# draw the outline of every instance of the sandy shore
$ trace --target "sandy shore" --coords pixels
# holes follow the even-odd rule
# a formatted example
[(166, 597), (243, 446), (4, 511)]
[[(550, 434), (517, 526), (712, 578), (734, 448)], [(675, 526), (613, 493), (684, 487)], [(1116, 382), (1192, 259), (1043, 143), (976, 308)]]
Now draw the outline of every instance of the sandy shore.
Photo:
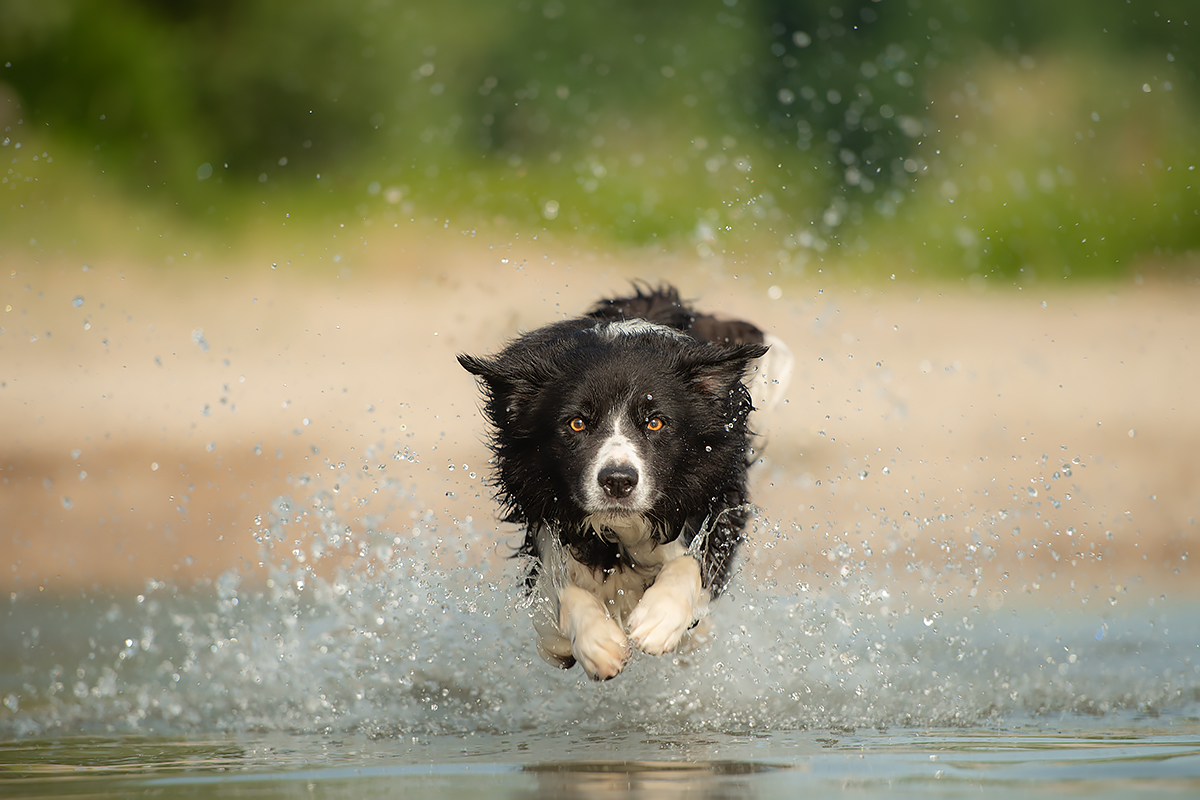
[(413, 518), (429, 512), (423, 529), (449, 533), (449, 521), (472, 520), (490, 560), (504, 553), (514, 533), (497, 523), (483, 478), (487, 467), (474, 381), (454, 362), (455, 353), (492, 351), (514, 332), (578, 311), (637, 276), (674, 281), (701, 306), (754, 321), (789, 342), (798, 360), (786, 403), (773, 414), (754, 493), (762, 514), (745, 567), (757, 578), (824, 585), (864, 572), (913, 581), (929, 593), (977, 590), (990, 601), (1048, 583), (1063, 592), (1195, 594), (1197, 583), (1190, 561), (1200, 515), (1200, 287), (1193, 283), (986, 291), (895, 284), (844, 289), (737, 278), (733, 268), (680, 259), (546, 254), (543, 250), (464, 245), (376, 253), (376, 263), (324, 276), (260, 262), (189, 271), (118, 264), (5, 259), (0, 340), (0, 583), (9, 592), (140, 586), (149, 578), (180, 583), (213, 576), (258, 552), (254, 532), (275, 498), (287, 493), (304, 505), (317, 490), (329, 492), (337, 526), (382, 528), (412, 536)]

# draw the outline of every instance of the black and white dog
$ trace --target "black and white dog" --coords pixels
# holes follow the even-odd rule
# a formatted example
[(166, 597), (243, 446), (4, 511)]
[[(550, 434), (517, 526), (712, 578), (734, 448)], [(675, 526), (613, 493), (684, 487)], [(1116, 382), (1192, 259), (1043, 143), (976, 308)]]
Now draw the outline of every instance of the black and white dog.
[(530, 558), (529, 586), (540, 655), (565, 670), (578, 661), (592, 679), (611, 679), (623, 669), (634, 647), (654, 656), (675, 649), (727, 583), (748, 516), (746, 477), (751, 453), (747, 419), (754, 405), (746, 381), (747, 371), (761, 367), (770, 344), (781, 375), (771, 385), (759, 374), (750, 379), (771, 400), (781, 392), (792, 362), (786, 347), (747, 322), (724, 321), (692, 310), (671, 286), (637, 288), (635, 295), (601, 301), (587, 316), (551, 324), (518, 337), (494, 357), (458, 356), (461, 365), (480, 379), (485, 413), (493, 428), (497, 495), (506, 512), (505, 520), (522, 525), (527, 533), (519, 553)]

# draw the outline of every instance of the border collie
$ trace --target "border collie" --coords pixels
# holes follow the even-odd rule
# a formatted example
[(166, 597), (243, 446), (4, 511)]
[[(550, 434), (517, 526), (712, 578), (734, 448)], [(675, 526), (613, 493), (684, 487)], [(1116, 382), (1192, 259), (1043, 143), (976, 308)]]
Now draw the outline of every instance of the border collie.
[(633, 647), (654, 656), (676, 649), (727, 583), (749, 514), (746, 478), (751, 452), (747, 419), (754, 406), (745, 376), (774, 347), (780, 380), (770, 385), (760, 376), (753, 383), (776, 400), (792, 364), (787, 348), (749, 323), (723, 320), (690, 309), (672, 286), (635, 287), (635, 295), (600, 301), (585, 317), (554, 323), (520, 336), (493, 357), (458, 356), (460, 364), (479, 379), (487, 419), (491, 424), (497, 494), (507, 520), (526, 529), (519, 555), (527, 556), (538, 651), (549, 662), (566, 669), (578, 662), (593, 680), (611, 679), (625, 667)]

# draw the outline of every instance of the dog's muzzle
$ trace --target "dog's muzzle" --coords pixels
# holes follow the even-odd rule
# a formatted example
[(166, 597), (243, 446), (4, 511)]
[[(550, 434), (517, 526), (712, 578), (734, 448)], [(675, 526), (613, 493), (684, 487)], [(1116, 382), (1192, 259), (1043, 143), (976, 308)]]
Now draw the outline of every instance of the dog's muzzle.
[(629, 464), (611, 464), (602, 468), (598, 474), (597, 481), (607, 497), (615, 499), (623, 499), (629, 497), (637, 486), (639, 478), (636, 468)]

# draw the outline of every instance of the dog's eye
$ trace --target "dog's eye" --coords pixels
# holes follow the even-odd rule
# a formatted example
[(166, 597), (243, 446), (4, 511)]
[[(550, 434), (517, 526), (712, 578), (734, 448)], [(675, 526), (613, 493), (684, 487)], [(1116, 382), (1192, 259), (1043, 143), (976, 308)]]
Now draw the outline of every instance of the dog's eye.
[(571, 430), (575, 432), (582, 432), (586, 427), (586, 422), (581, 418), (577, 417), (571, 419), (568, 424)]
[(662, 419), (657, 417), (651, 417), (646, 423), (647, 430), (654, 432), (661, 430), (664, 426), (664, 423)]

